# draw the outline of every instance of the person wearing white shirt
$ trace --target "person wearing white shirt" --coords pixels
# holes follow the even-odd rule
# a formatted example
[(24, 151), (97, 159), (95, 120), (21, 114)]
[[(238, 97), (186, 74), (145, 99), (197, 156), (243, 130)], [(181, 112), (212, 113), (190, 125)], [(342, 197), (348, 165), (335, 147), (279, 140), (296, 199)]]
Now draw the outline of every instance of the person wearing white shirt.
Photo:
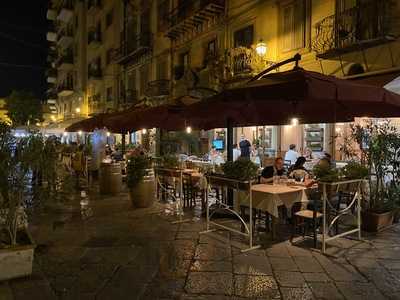
[(239, 149), (237, 144), (234, 144), (233, 147), (233, 161), (236, 161), (241, 155), (241, 150)]
[(299, 156), (299, 154), (296, 150), (296, 146), (295, 144), (291, 144), (289, 147), (289, 150), (286, 152), (284, 160), (286, 161), (290, 161), (290, 164), (293, 165), (294, 165), (297, 160)]

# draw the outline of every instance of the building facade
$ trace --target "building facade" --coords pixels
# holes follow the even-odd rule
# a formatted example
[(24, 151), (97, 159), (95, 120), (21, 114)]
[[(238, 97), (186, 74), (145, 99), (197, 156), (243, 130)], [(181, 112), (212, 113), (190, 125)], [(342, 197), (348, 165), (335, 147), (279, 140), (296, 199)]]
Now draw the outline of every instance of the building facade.
[[(302, 56), (300, 67), (325, 74), (354, 80), (368, 78), (371, 82), (379, 81), (376, 77), (384, 75), (390, 78), (400, 73), (400, 2), (393, 0), (154, 0), (97, 0), (83, 1), (53, 0), (49, 12), (55, 25), (51, 43), (50, 54), (54, 50), (56, 58), (53, 65), (57, 72), (55, 87), (49, 90), (49, 102), (56, 100), (59, 119), (73, 117), (79, 109), (84, 116), (114, 110), (120, 110), (139, 103), (152, 105), (191, 98), (202, 99), (228, 88), (242, 83), (273, 64), (292, 57), (299, 52)], [(334, 151), (332, 139), (341, 129), (340, 125), (328, 124), (289, 126), (265, 126), (236, 129), (236, 139), (243, 135), (252, 140), (260, 140), (265, 148), (278, 155), (294, 142), (301, 149), (308, 147), (318, 151)], [(207, 137), (223, 136), (223, 130), (216, 130)], [(294, 65), (288, 64), (274, 71), (289, 70)], [(72, 39), (62, 38), (69, 33), (73, 34)]]
[(6, 103), (5, 99), (0, 99), (0, 121), (3, 122), (7, 123), (11, 123), (11, 121), (8, 116), (7, 114), (8, 112), (6, 107)]

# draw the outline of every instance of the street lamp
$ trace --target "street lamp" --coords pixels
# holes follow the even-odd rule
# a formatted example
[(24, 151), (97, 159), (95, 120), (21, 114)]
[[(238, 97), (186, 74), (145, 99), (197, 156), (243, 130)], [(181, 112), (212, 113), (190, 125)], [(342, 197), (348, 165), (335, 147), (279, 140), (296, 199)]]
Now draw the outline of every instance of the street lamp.
[(186, 131), (189, 135), (192, 131), (192, 129), (189, 125), (186, 129)]
[(266, 55), (267, 50), (267, 46), (265, 42), (264, 43), (262, 39), (260, 39), (260, 40), (257, 44), (255, 49), (257, 54), (262, 57)]
[(81, 111), (79, 107), (77, 108), (76, 109), (76, 113), (78, 113), (78, 115)]

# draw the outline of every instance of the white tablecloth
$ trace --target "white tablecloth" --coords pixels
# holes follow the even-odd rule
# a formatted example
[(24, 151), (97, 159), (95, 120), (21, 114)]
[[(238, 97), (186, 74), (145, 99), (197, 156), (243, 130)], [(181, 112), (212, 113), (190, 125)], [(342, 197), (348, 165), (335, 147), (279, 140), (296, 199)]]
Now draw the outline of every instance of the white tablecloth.
[[(259, 209), (267, 212), (273, 216), (279, 218), (278, 207), (282, 205), (289, 209), (297, 202), (308, 202), (308, 198), (306, 192), (306, 188), (301, 186), (274, 185), (268, 184), (259, 184), (252, 186), (252, 204), (253, 208)], [(249, 197), (240, 197), (240, 204), (245, 206), (249, 206)]]

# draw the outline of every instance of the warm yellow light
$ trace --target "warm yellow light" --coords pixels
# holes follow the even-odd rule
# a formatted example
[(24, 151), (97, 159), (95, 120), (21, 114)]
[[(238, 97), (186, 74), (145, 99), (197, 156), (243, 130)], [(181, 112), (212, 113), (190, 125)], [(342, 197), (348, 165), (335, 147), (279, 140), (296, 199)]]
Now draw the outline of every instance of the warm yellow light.
[(35, 125), (39, 127), (41, 124), (39, 123), (35, 123), (37, 124)]
[(76, 109), (76, 113), (80, 113), (80, 111), (81, 111), (79, 107), (77, 108)]
[(63, 135), (65, 137), (69, 134), (66, 132), (64, 132)]
[(341, 128), (337, 127), (335, 129), (336, 133), (340, 133), (341, 132)]
[(292, 118), (291, 123), (292, 126), (297, 126), (299, 124), (299, 120), (296, 118)]
[(147, 129), (142, 129), (142, 134), (146, 134), (147, 133)]
[(107, 138), (108, 137), (111, 135), (110, 132), (105, 133), (107, 134)]
[(267, 47), (266, 43), (264, 43), (261, 39), (257, 44), (255, 49), (257, 54), (261, 56), (264, 56), (265, 55), (267, 51)]
[(192, 131), (192, 128), (189, 126), (187, 128), (186, 126), (186, 131), (189, 135)]
[(82, 135), (83, 132), (82, 131), (78, 131), (78, 134), (81, 135)]
[(51, 118), (54, 122), (56, 119), (57, 118), (53, 115), (52, 114)]

